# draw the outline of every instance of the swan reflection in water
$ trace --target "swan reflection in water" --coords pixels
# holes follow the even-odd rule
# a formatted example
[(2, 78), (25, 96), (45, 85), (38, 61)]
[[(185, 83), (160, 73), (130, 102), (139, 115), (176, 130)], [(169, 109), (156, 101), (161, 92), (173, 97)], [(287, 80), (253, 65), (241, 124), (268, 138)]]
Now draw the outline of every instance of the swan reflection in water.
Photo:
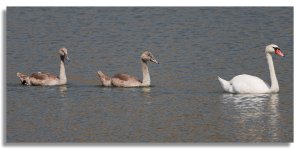
[(60, 96), (62, 97), (66, 97), (67, 93), (67, 85), (61, 85), (60, 87), (59, 85)]
[(278, 103), (279, 101), (278, 94), (223, 94), (221, 100), (224, 107), (223, 115), (227, 115), (234, 125), (239, 127), (234, 128), (237, 135), (246, 138), (250, 141), (277, 141), (279, 138), (280, 129), (278, 124), (280, 115), (278, 111)]
[(142, 92), (148, 95), (151, 91), (151, 88), (149, 87), (143, 87), (142, 90)]
[(151, 104), (153, 99), (151, 95), (151, 87), (142, 87), (141, 89), (141, 93), (145, 100), (146, 105), (147, 104)]

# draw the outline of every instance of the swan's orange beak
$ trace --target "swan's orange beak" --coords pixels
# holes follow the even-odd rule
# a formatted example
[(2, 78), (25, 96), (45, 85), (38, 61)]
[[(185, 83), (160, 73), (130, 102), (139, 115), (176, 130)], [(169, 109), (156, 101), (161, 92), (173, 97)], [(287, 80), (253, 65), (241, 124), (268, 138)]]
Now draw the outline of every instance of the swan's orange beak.
[(275, 54), (280, 55), (278, 56), (284, 57), (284, 55), (281, 51), (280, 49), (276, 49), (275, 52)]

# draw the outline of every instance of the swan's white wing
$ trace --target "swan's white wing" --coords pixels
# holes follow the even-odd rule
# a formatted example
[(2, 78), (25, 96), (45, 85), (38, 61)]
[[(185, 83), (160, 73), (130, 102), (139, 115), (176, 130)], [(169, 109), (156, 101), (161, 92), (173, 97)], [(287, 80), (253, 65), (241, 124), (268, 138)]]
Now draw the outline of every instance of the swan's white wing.
[(270, 89), (270, 86), (261, 79), (255, 76), (248, 75), (246, 74), (242, 74), (244, 75), (239, 75), (233, 78), (230, 82), (232, 84), (233, 90), (237, 93), (268, 93)]

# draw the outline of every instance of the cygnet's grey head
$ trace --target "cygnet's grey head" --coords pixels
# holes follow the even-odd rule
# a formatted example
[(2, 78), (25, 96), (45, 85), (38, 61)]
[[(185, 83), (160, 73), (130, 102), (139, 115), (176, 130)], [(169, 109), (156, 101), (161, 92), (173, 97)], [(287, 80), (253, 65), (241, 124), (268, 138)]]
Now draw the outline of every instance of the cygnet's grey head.
[(148, 51), (144, 51), (146, 52), (143, 52), (141, 56), (141, 60), (144, 62), (146, 62), (150, 61), (154, 63), (159, 64), (155, 58), (154, 57), (152, 53)]
[(61, 57), (62, 58), (68, 60), (66, 61), (70, 61), (70, 60), (68, 56), (68, 50), (64, 47), (63, 47), (59, 49), (59, 53)]

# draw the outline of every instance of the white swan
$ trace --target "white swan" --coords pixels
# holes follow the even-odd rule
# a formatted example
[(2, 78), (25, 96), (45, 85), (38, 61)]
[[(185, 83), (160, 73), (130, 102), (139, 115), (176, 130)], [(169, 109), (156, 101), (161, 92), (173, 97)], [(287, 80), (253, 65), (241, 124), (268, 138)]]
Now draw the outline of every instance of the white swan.
[(59, 85), (63, 85), (67, 83), (67, 78), (65, 72), (65, 65), (64, 67), (65, 59), (66, 59), (69, 61), (67, 50), (65, 47), (59, 49), (60, 59), (61, 59), (60, 66), (60, 73), (59, 77), (54, 75), (50, 73), (44, 72), (40, 72), (34, 73), (29, 76), (26, 75), (19, 72), (18, 71), (17, 75), (23, 85), (44, 86), (50, 86)]
[(142, 81), (134, 77), (127, 74), (117, 74), (115, 75), (111, 78), (100, 71), (97, 72), (98, 76), (100, 78), (100, 82), (103, 86), (107, 86), (126, 87), (141, 87), (150, 86), (151, 83), (150, 76), (147, 64), (148, 61), (158, 64), (157, 60), (154, 57), (151, 52), (147, 51), (146, 51), (142, 53), (141, 57), (142, 69), (143, 75), (143, 79)]
[(218, 76), (218, 81), (219, 79), (221, 85), (225, 92), (234, 93), (276, 93), (279, 91), (279, 87), (275, 72), (274, 66), (271, 54), (275, 53), (276, 54), (282, 57), (285, 55), (283, 54), (278, 46), (274, 44), (269, 44), (271, 45), (266, 46), (265, 52), (269, 68), (271, 80), (271, 87), (261, 79), (255, 76), (244, 74), (236, 76), (231, 80), (227, 81), (219, 77)]

